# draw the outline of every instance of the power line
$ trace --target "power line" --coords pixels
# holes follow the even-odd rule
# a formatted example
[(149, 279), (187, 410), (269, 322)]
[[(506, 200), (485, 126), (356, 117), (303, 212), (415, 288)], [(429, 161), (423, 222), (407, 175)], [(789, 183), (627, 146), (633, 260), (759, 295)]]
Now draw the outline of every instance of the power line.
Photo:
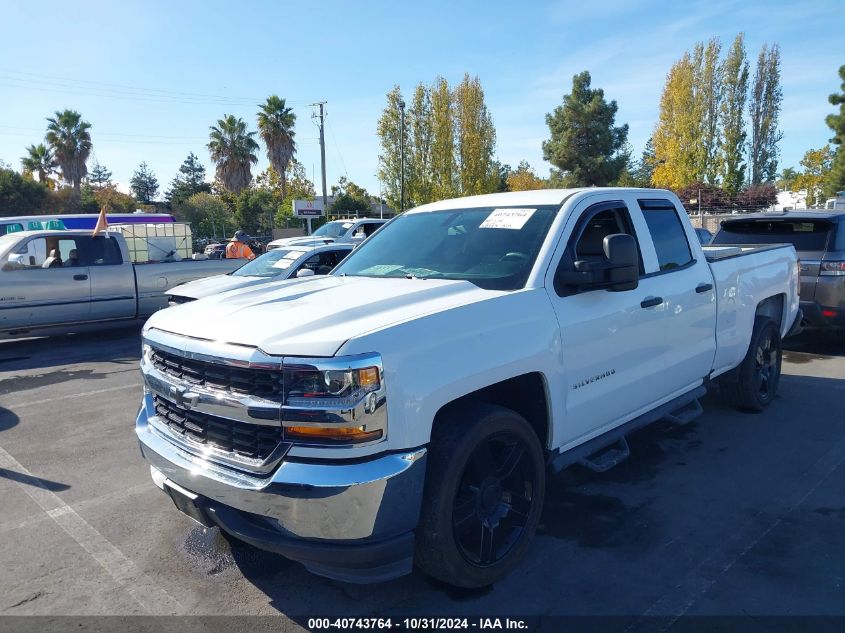
[(337, 153), (344, 171), (345, 176), (349, 181), (349, 175), (341, 152), (335, 136), (333, 130), (330, 119), (328, 119), (328, 114), (325, 116), (328, 120), (329, 131), (332, 137), (335, 147)]
[(18, 71), (0, 67), (0, 73), (7, 76), (0, 78), (23, 83), (52, 84), (66, 87), (77, 88), (102, 92), (126, 93), (144, 95), (169, 99), (180, 99), (229, 103), (233, 105), (242, 104), (248, 105), (259, 102), (263, 99), (254, 97), (237, 96), (165, 90), (135, 85), (121, 84), (37, 73)]

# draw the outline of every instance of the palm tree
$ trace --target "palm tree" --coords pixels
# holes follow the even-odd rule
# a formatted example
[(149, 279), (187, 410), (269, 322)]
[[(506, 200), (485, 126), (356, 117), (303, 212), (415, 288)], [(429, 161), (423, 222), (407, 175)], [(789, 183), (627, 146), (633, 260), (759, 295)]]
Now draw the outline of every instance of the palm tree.
[(31, 174), (37, 174), (39, 182), (52, 188), (50, 176), (55, 173), (56, 162), (50, 149), (43, 144), (36, 145), (32, 145), (27, 148), (28, 155), (21, 158), (22, 167), (25, 172)]
[(210, 152), (212, 160), (216, 163), (216, 175), (226, 188), (233, 193), (238, 194), (249, 185), (252, 178), (250, 169), (251, 165), (257, 163), (258, 159), (256, 153), (259, 147), (253, 137), (257, 132), (247, 132), (246, 124), (243, 120), (232, 115), (227, 115), (222, 119), (218, 120), (217, 125), (210, 127), (210, 141), (207, 146)]
[(271, 95), (260, 107), (258, 114), (258, 126), (261, 137), (266, 146), (268, 160), (280, 178), (282, 197), (286, 197), (286, 170), (291, 159), (295, 153), (294, 128), (296, 117), (291, 108), (286, 107), (286, 100), (275, 95)]
[(55, 111), (55, 117), (47, 119), (48, 123), (47, 131), (45, 138), (50, 146), (56, 162), (61, 170), (63, 179), (72, 184), (75, 191), (79, 193), (81, 180), (87, 175), (86, 161), (92, 149), (92, 143), (89, 131), (91, 124), (82, 120), (80, 112), (66, 110), (61, 112)]

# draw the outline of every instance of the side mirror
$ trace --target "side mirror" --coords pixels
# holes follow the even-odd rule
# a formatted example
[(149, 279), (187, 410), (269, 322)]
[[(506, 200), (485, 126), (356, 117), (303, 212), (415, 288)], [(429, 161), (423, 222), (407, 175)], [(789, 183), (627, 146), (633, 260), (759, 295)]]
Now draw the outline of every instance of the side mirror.
[(314, 276), (315, 274), (314, 270), (308, 268), (304, 268), (299, 270), (296, 274), (297, 279), (298, 278), (303, 278), (307, 277)]
[(610, 291), (623, 291), (632, 290), (638, 288), (639, 268), (639, 262), (636, 242), (632, 235), (625, 234), (614, 234), (603, 237), (603, 249), (609, 264), (607, 272), (607, 279)]
[(602, 261), (580, 260), (573, 262), (571, 270), (559, 270), (555, 282), (581, 290), (590, 290), (603, 288), (612, 291), (623, 291), (637, 288), (639, 275), (639, 260), (635, 238), (626, 234), (613, 234), (604, 237), (602, 245), (605, 257)]

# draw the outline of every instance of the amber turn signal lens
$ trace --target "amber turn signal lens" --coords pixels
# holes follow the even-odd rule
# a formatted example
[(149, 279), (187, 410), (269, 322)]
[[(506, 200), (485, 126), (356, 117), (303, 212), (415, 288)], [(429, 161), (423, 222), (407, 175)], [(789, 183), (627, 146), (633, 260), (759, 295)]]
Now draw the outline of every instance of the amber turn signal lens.
[(294, 439), (309, 440), (317, 442), (324, 441), (333, 442), (358, 443), (380, 439), (382, 435), (381, 429), (366, 432), (365, 427), (344, 427), (334, 428), (302, 426), (291, 426), (285, 428), (285, 435), (286, 439)]
[(378, 387), (379, 383), (379, 372), (377, 367), (370, 367), (359, 370), (358, 375), (358, 379), (360, 387)]

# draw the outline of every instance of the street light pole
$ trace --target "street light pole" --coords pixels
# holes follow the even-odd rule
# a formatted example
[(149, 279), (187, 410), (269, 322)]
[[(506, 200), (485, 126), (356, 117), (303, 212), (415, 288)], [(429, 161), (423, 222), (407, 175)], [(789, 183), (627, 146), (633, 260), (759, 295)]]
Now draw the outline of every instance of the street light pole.
[(400, 111), (400, 212), (404, 212), (405, 202), (405, 176), (404, 172), (405, 166), (404, 143), (405, 130), (404, 125), (405, 101), (400, 99), (398, 104)]

